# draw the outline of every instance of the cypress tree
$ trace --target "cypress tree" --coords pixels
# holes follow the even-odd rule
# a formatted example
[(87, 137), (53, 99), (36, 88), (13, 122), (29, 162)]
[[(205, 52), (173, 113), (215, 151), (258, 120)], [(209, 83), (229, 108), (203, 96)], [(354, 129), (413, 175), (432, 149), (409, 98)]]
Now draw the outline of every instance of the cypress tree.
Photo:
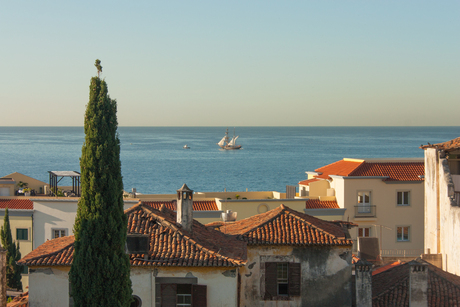
[(78, 207), (74, 228), (75, 240), (73, 261), (70, 272), (70, 278), (73, 298), (75, 306), (129, 306), (132, 299), (131, 295), (130, 266), (129, 258), (124, 249), (127, 235), (127, 220), (123, 208), (123, 186), (121, 173), (120, 150), (120, 144), (117, 132), (116, 101), (109, 97), (106, 81), (99, 78), (99, 73), (103, 70), (99, 60), (95, 60), (98, 71), (98, 77), (91, 78), (89, 99), (85, 115), (85, 141), (82, 148), (82, 155), (80, 159), (81, 181), (82, 192)]
[(12, 236), (10, 225), (9, 218), (8, 208), (5, 209), (4, 224), (1, 229), (0, 235), (3, 248), (7, 251), (7, 264), (6, 269), (7, 283), (7, 287), (18, 290), (22, 290), (21, 275), (21, 267), (16, 264), (16, 261), (20, 260), (21, 256), (19, 249), (19, 241), (16, 246), (13, 241)]

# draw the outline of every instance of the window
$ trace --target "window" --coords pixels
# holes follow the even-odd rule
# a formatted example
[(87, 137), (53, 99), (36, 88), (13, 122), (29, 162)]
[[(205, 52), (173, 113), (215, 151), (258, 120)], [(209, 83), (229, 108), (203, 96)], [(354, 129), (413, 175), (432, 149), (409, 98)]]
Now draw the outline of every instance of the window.
[(409, 191), (398, 191), (397, 194), (397, 205), (400, 206), (409, 206), (410, 202), (409, 203), (410, 197), (409, 199), (410, 193)]
[(28, 273), (28, 267), (26, 266), (20, 266), (19, 269), (21, 270), (21, 274), (23, 274), (27, 275)]
[(410, 227), (408, 226), (398, 226), (397, 229), (397, 241), (400, 242), (405, 242), (409, 241), (410, 237)]
[(371, 212), (371, 206), (370, 208), (371, 200), (371, 192), (369, 191), (359, 191), (358, 194), (358, 212), (361, 213), (367, 213)]
[(133, 295), (133, 300), (130, 305), (130, 307), (141, 307), (142, 305), (142, 301), (139, 296), (135, 295)]
[(200, 306), (207, 307), (207, 285), (200, 285), (196, 284), (197, 280), (196, 278), (155, 278), (156, 284), (156, 289), (155, 306), (160, 307), (160, 306), (191, 307)]
[(362, 227), (358, 228), (358, 237), (370, 237), (371, 229), (370, 227)]
[(17, 230), (16, 228), (16, 239), (19, 240), (28, 240), (28, 229), (22, 229), (18, 228)]
[(66, 229), (54, 229), (53, 228), (52, 233), (53, 238), (58, 238), (66, 236)]
[(265, 292), (263, 296), (265, 300), (281, 300), (295, 296), (300, 296), (300, 288), (301, 280), (300, 276), (301, 268), (300, 263), (282, 262), (265, 262)]

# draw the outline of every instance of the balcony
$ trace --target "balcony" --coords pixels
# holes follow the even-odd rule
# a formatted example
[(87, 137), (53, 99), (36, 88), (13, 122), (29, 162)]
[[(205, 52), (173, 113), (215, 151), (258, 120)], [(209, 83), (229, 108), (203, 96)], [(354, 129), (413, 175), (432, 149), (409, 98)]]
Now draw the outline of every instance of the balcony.
[(355, 218), (375, 218), (376, 216), (376, 206), (374, 205), (357, 205), (359, 206), (355, 206)]

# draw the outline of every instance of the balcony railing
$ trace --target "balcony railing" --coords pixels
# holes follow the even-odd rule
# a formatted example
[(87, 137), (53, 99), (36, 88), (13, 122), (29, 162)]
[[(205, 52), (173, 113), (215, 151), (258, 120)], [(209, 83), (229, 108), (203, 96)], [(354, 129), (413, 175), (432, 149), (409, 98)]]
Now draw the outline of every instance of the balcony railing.
[(376, 206), (374, 205), (357, 205), (359, 206), (355, 206), (355, 218), (374, 217), (376, 217)]
[(423, 249), (381, 249), (380, 252), (382, 257), (417, 257), (423, 254)]

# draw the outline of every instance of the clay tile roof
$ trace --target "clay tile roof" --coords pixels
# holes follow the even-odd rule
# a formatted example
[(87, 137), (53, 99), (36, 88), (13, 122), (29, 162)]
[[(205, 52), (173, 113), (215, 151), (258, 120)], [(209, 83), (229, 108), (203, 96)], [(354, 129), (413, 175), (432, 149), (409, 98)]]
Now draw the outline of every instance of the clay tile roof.
[(361, 162), (344, 160), (340, 160), (328, 165), (322, 167), (315, 170), (316, 172), (321, 173), (323, 174), (316, 176), (316, 178), (322, 178), (326, 179), (329, 178), (329, 175), (346, 176), (347, 176), (351, 173), (363, 163), (361, 160)]
[(346, 239), (346, 235), (343, 229), (336, 224), (321, 220), (306, 214), (295, 211), (281, 204), (279, 207), (264, 213), (260, 214), (232, 223), (228, 223), (218, 229), (222, 232), (236, 236), (250, 245), (348, 245), (352, 245), (352, 240)]
[(306, 209), (336, 209), (340, 208), (337, 203), (336, 201), (321, 201), (318, 199), (310, 199), (306, 201)]
[(311, 178), (313, 179), (309, 179), (301, 181), (297, 184), (301, 185), (308, 185), (313, 182), (322, 180), (324, 179), (315, 178)]
[[(373, 276), (372, 279), (373, 307), (389, 306), (409, 306), (409, 273), (410, 263), (405, 263), (386, 270)], [(427, 264), (428, 270), (428, 307), (446, 307), (457, 306), (460, 301), (460, 277), (456, 275), (446, 272), (422, 260), (417, 259), (418, 262)]]
[[(217, 211), (219, 210), (215, 201), (216, 200), (208, 200), (204, 201), (193, 201), (193, 210), (196, 211)], [(171, 210), (176, 211), (177, 203), (176, 199), (171, 201), (142, 201), (142, 203), (155, 209), (159, 209), (163, 203), (169, 210)]]
[(376, 162), (378, 163), (370, 162), (365, 162), (347, 176), (384, 176), (389, 177), (384, 180), (387, 181), (423, 181), (423, 178), (419, 177), (424, 175), (424, 162)]
[(399, 260), (398, 261), (392, 262), (374, 269), (372, 272), (372, 275), (375, 275), (392, 268), (396, 266), (398, 266), (404, 263)]
[(436, 148), (441, 149), (447, 151), (455, 150), (460, 148), (460, 137), (459, 137), (449, 141), (435, 144), (422, 145), (420, 148), (424, 149), (431, 148)]
[(0, 199), (0, 209), (6, 209), (4, 208), (13, 209), (32, 210), (33, 210), (33, 202), (28, 199)]
[[(149, 255), (137, 254), (130, 254), (130, 261), (132, 266), (185, 266), (232, 267), (244, 265), (246, 261), (246, 243), (224, 234), (219, 231), (211, 229), (194, 220), (191, 234), (175, 223), (176, 214), (162, 205), (161, 211), (142, 204), (138, 204), (124, 211), (128, 218), (128, 234), (142, 234), (149, 235)], [(72, 261), (74, 236), (70, 236), (47, 241), (22, 259), (18, 263), (29, 266), (37, 266), (70, 265)]]
[(7, 303), (6, 307), (27, 307), (30, 305), (28, 304), (29, 300), (28, 291), (22, 294), (21, 294), (13, 299), (11, 302)]

